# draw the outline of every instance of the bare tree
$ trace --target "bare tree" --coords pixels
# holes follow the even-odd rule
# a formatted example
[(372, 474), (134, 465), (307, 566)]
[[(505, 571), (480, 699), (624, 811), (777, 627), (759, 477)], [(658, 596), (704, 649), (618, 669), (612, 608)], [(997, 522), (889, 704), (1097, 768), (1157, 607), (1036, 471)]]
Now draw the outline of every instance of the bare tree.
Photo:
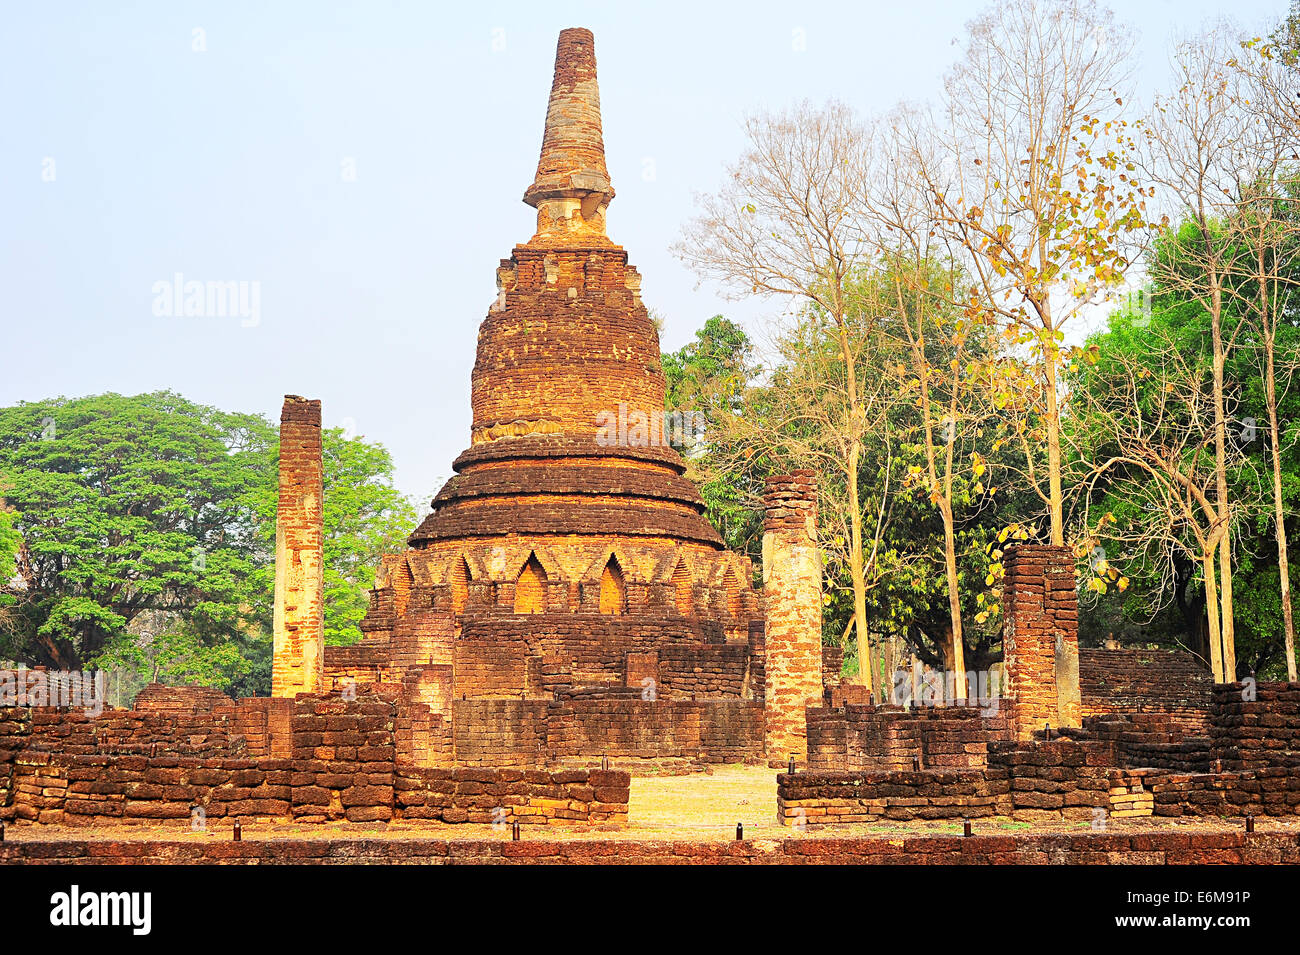
[(749, 146), (717, 192), (699, 198), (699, 215), (687, 225), (675, 253), (702, 277), (718, 281), (735, 297), (774, 296), (818, 311), (826, 341), (837, 352), (843, 414), (838, 417), (838, 466), (844, 477), (848, 531), (847, 545), (860, 673), (869, 688), (873, 685), (870, 646), (866, 623), (867, 559), (859, 469), (865, 435), (876, 420), (862, 358), (861, 311), (854, 297), (854, 278), (871, 252), (864, 229), (864, 199), (873, 161), (873, 130), (858, 121), (848, 107), (833, 102), (820, 109), (805, 103), (789, 111), (751, 117), (744, 124)]
[[(1145, 332), (1141, 348), (1108, 348), (1103, 365), (1078, 371), (1072, 397), (1073, 425), (1076, 437), (1094, 463), (1084, 487), (1090, 492), (1104, 476), (1112, 496), (1138, 504), (1142, 519), (1121, 526), (1109, 512), (1094, 520), (1087, 512), (1091, 495), (1085, 495), (1084, 523), (1094, 529), (1089, 545), (1103, 539), (1119, 546), (1119, 557), (1131, 559), (1140, 554), (1163, 554), (1167, 560), (1163, 581), (1172, 584), (1175, 548), (1183, 551), (1201, 568), (1206, 600), (1210, 665), (1216, 683), (1225, 681), (1229, 661), (1222, 652), (1219, 576), (1216, 563), (1225, 517), (1216, 505), (1217, 463), (1213, 440), (1214, 399), (1205, 383), (1210, 372), (1199, 353), (1190, 353), (1162, 329)], [(1119, 575), (1103, 548), (1097, 552), (1088, 589), (1101, 590)], [(1247, 465), (1238, 449), (1230, 448), (1234, 466)]]
[(1150, 259), (1150, 274), (1160, 289), (1199, 303), (1210, 320), (1212, 373), (1211, 387), (1215, 525), (1219, 586), (1220, 637), (1225, 681), (1236, 680), (1232, 577), (1232, 525), (1241, 515), (1234, 511), (1228, 477), (1229, 437), (1225, 367), (1245, 323), (1229, 321), (1235, 286), (1253, 270), (1251, 251), (1233, 233), (1244, 191), (1257, 179), (1258, 122), (1247, 107), (1241, 72), (1230, 65), (1238, 46), (1232, 28), (1222, 24), (1177, 46), (1173, 59), (1173, 91), (1158, 98), (1145, 124), (1147, 157), (1144, 165), (1176, 220), (1184, 223), (1182, 233), (1166, 226)]
[[(1297, 681), (1294, 619), (1290, 584), (1282, 462), (1283, 444), (1278, 408), (1291, 382), (1295, 361), (1285, 358), (1279, 363), (1278, 335), (1287, 316), (1294, 314), (1300, 290), (1297, 286), (1297, 253), (1300, 249), (1300, 66), (1295, 49), (1283, 42), (1252, 39), (1241, 42), (1242, 50), (1227, 64), (1237, 71), (1236, 96), (1246, 113), (1248, 134), (1245, 155), (1254, 159), (1254, 168), (1244, 170), (1230, 221), (1232, 236), (1244, 246), (1244, 309), (1257, 335), (1262, 369), (1272, 471), (1272, 513), (1277, 549), (1286, 662), (1289, 681)], [(1241, 284), (1230, 285), (1235, 294), (1242, 295)]]
[(949, 626), (944, 642), (947, 667), (954, 675), (954, 697), (965, 699), (965, 654), (956, 546), (958, 529), (953, 479), (964, 472), (979, 492), (986, 465), (975, 450), (957, 455), (988, 417), (989, 404), (978, 397), (978, 357), (970, 347), (987, 328), (991, 316), (970, 291), (957, 263), (961, 258), (942, 229), (942, 216), (926, 183), (924, 169), (936, 165), (932, 158), (933, 143), (920, 110), (899, 108), (881, 139), (885, 158), (870, 194), (881, 263), (874, 280), (889, 318), (886, 324), (901, 359), (895, 367), (899, 397), (916, 404), (924, 463), (913, 468), (908, 480), (924, 487), (928, 498), (940, 514), (944, 534), (943, 557), (949, 608)]
[(1046, 475), (1036, 474), (1031, 459), (1024, 475), (1049, 514), (1051, 542), (1064, 544), (1064, 498), (1061, 443), (1062, 375), (1072, 355), (1064, 340), (1066, 327), (1102, 287), (1118, 284), (1136, 251), (1132, 242), (1143, 224), (1147, 193), (1134, 178), (1131, 131), (1124, 117), (1124, 94), (1132, 53), (1132, 38), (1108, 13), (1087, 0), (1012, 0), (994, 6), (970, 24), (963, 57), (948, 77), (943, 108), (936, 120), (945, 146), (922, 169), (945, 230), (961, 245), (982, 306), (1005, 323), (1013, 340), (1033, 354), (1027, 366), (1038, 381), (1034, 412), (1041, 426), (1046, 454)]

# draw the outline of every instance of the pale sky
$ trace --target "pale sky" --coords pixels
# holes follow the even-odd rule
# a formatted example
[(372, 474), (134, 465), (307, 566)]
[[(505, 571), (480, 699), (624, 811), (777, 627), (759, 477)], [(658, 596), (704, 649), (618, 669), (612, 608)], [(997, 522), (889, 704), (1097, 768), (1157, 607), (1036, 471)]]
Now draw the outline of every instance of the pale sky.
[[(428, 502), (468, 440), (470, 378), (478, 325), (494, 298), (496, 263), (532, 234), (535, 214), (520, 199), (536, 168), (557, 34), (565, 26), (586, 26), (595, 32), (609, 173), (617, 190), (608, 227), (644, 277), (643, 299), (664, 318), (663, 348), (677, 349), (718, 311), (755, 326), (782, 309), (779, 302), (730, 303), (696, 280), (669, 252), (700, 191), (712, 190), (741, 150), (740, 120), (747, 112), (835, 96), (869, 115), (937, 94), (966, 22), (984, 6), (974, 2), (709, 3), (357, 3), (299, 2), (3, 3), (0, 12), (0, 295), (6, 352), (0, 403), (112, 391), (129, 394), (170, 388), (204, 404), (276, 417), (284, 393), (321, 398), (327, 426), (349, 426), (392, 450), (400, 488)], [(1147, 92), (1164, 82), (1170, 38), (1226, 13), (1254, 29), (1283, 18), (1286, 0), (1148, 0), (1111, 5), (1139, 35), (1138, 87)], [(186, 281), (258, 283), (258, 318), (156, 315), (155, 286), (181, 273)]]

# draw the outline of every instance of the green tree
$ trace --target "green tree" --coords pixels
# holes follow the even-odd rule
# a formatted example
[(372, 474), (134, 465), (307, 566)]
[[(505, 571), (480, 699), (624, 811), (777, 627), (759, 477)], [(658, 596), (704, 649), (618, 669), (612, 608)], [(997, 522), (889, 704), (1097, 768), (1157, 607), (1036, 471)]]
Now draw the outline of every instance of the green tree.
[[(393, 460), (384, 446), (348, 435), (341, 429), (326, 429), (322, 432), (325, 635), (327, 645), (348, 645), (362, 638), (359, 624), (369, 605), (368, 591), (373, 588), (381, 555), (404, 549), (405, 540), (415, 525), (416, 508), (393, 484)], [(269, 553), (273, 553), (278, 490), (278, 451), (268, 466), (269, 480), (258, 497), (257, 508), (260, 545)], [(274, 563), (260, 565), (255, 576), (261, 588), (260, 603), (271, 608), (274, 590)]]
[[(1186, 648), (1212, 661), (1212, 616), (1218, 573), (1206, 572), (1205, 559), (1213, 556), (1214, 453), (1212, 444), (1213, 338), (1208, 311), (1178, 288), (1155, 285), (1146, 306), (1120, 310), (1088, 341), (1096, 362), (1076, 368), (1069, 382), (1075, 411), (1069, 422), (1071, 452), (1095, 471), (1077, 500), (1078, 520), (1087, 527), (1104, 561), (1094, 561), (1080, 618), (1082, 640), (1093, 644), (1113, 635), (1124, 641)], [(1230, 493), (1241, 505), (1234, 527), (1235, 628), (1241, 671), (1286, 677), (1278, 542), (1269, 486), (1275, 448), (1266, 423), (1267, 400), (1255, 348), (1235, 349), (1224, 363), (1223, 381), (1231, 423), (1227, 474)], [(1286, 423), (1277, 443), (1287, 537), (1300, 531), (1295, 515), (1300, 507), (1300, 394), (1293, 388), (1282, 394), (1277, 416)], [(1252, 295), (1245, 281), (1228, 285), (1221, 325), (1231, 335), (1242, 325)], [(1293, 319), (1283, 327), (1275, 345), (1279, 363), (1293, 366), (1300, 357), (1300, 339)], [(1291, 586), (1299, 582), (1290, 567)]]
[[(113, 394), (27, 403), (0, 410), (0, 556), (18, 570), (14, 581), (0, 580), (0, 656), (62, 669), (93, 665), (122, 667), (148, 679), (204, 682), (248, 695), (269, 690), (275, 513), (278, 494), (278, 444), (274, 425), (261, 416), (228, 413), (164, 392), (130, 397)], [(326, 637), (332, 645), (355, 642), (380, 553), (400, 546), (414, 523), (415, 509), (392, 485), (392, 458), (383, 447), (332, 428), (323, 434)]]
[(252, 503), (265, 477), (266, 454), (274, 433), (262, 417), (225, 413), (164, 392), (133, 397), (112, 394), (28, 403), (0, 410), (0, 486), (23, 544), (17, 570), (22, 583), (9, 589), (14, 604), (9, 623), (0, 635), (0, 646), (9, 657), (58, 668), (82, 668), (149, 610), (183, 615), (192, 631), (211, 644), (256, 624), (256, 610), (249, 598), (249, 577), (264, 555), (259, 552)]
[(12, 618), (12, 609), (16, 599), (4, 590), (11, 580), (17, 575), (17, 562), (21, 538), (14, 524), (13, 514), (0, 507), (0, 628), (5, 627)]
[(766, 472), (762, 456), (747, 455), (737, 460), (725, 426), (726, 418), (751, 413), (745, 398), (761, 369), (755, 358), (753, 343), (740, 326), (721, 315), (714, 315), (696, 333), (695, 339), (676, 351), (663, 354), (662, 359), (667, 382), (667, 410), (702, 417), (703, 439), (698, 443), (689, 443), (685, 450), (689, 476), (698, 481), (710, 520), (721, 534), (728, 548), (758, 558), (761, 550), (762, 516), (758, 505)]

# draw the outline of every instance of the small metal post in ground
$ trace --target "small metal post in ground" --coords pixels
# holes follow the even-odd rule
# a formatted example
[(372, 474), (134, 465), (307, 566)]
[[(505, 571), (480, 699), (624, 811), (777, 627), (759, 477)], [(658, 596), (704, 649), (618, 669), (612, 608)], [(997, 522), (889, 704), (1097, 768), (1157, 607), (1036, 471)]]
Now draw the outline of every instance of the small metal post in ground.
[(1245, 822), (1245, 831), (1252, 834), (1255, 830), (1255, 817), (1252, 815), (1247, 815)]
[(236, 819), (233, 829), (233, 841), (239, 842), (242, 841), (242, 824)]
[(512, 824), (512, 841), (520, 841), (521, 829), (520, 823), (517, 821)]
[(737, 822), (736, 831), (736, 841), (743, 841), (743, 824)]
[(972, 828), (972, 821), (966, 818), (963, 822), (963, 837), (970, 837), (973, 835)]
[(788, 765), (788, 772), (791, 776), (796, 773), (796, 760), (794, 755), (790, 755)]

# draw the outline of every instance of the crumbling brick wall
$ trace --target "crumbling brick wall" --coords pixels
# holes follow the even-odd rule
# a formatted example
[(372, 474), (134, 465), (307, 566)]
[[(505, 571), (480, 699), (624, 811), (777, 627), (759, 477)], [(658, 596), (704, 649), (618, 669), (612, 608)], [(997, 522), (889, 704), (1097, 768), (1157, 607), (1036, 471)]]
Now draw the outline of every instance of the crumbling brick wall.
[(1076, 739), (1105, 741), (1114, 744), (1117, 766), (1124, 768), (1157, 768), (1183, 772), (1208, 771), (1211, 759), (1207, 711), (1200, 711), (1200, 721), (1193, 722), (1180, 713), (1158, 712), (1140, 712), (1118, 713), (1084, 718), (1082, 730), (1069, 729), (1064, 732)]
[(749, 644), (727, 643), (721, 627), (708, 621), (661, 618), (616, 618), (580, 614), (534, 615), (541, 619), (525, 619), (512, 615), (467, 618), (454, 648), (456, 696), (537, 698), (570, 688), (592, 685), (626, 686), (629, 658), (641, 663), (655, 654), (655, 694), (657, 698), (680, 699), (694, 696), (751, 698), (754, 692), (753, 651)]
[(1213, 707), (1210, 730), (1212, 759), (1219, 760), (1225, 770), (1285, 769), (1294, 772), (1300, 767), (1300, 684), (1263, 682), (1254, 684), (1224, 684), (1213, 687)]
[(1244, 772), (1172, 774), (1159, 777), (1150, 782), (1154, 801), (1154, 815), (1163, 817), (1198, 816), (1224, 817), (1261, 816), (1294, 816), (1300, 813), (1300, 775), (1289, 769), (1279, 767), (1258, 769)]
[(292, 813), (297, 820), (312, 821), (343, 818), (353, 822), (388, 821), (392, 816), (394, 775), (396, 755), (395, 736), (397, 708), (393, 695), (368, 694), (351, 701), (335, 697), (303, 697), (296, 701), (291, 721), (291, 756), (296, 766)]
[[(151, 685), (138, 695), (132, 710), (108, 708), (93, 714), (83, 708), (17, 707), (8, 710), (23, 733), (8, 740), (14, 750), (28, 748), (48, 752), (88, 755), (287, 756), (289, 752), (289, 716), (293, 701), (270, 698), (248, 698), (236, 701), (209, 687)], [(0, 732), (0, 751), (5, 750), (6, 733)]]
[(13, 818), (43, 824), (84, 825), (138, 823), (232, 817), (261, 818), (288, 818), (290, 808), (292, 765), (288, 761), (164, 756), (80, 755), (29, 750), (17, 759)]
[(33, 709), (31, 720), (32, 734), (28, 748), (80, 754), (105, 754), (240, 755), (245, 752), (242, 739), (236, 731), (237, 707), (233, 700), (224, 697), (224, 702), (208, 713), (179, 710), (106, 710), (98, 716), (91, 716), (80, 710)]
[(401, 766), (396, 777), (396, 814), (399, 819), (437, 821), (447, 823), (474, 823), (542, 825), (577, 824), (626, 824), (631, 776), (626, 771), (576, 770), (550, 771), (492, 768), (422, 769)]
[(558, 761), (591, 760), (605, 757), (652, 762), (659, 760), (691, 760), (701, 762), (755, 762), (763, 753), (763, 707), (756, 702), (735, 700), (643, 700), (638, 688), (625, 688), (622, 697), (571, 697), (559, 700), (477, 700), (453, 701), (454, 761), (459, 765), (540, 766)]
[(809, 768), (817, 770), (900, 770), (913, 768), (917, 759), (923, 768), (976, 768), (986, 765), (989, 744), (1012, 738), (1011, 724), (1005, 709), (947, 706), (923, 706), (905, 710), (848, 703), (838, 708), (809, 707), (807, 713), (809, 740)]
[(1078, 742), (1068, 739), (1057, 739), (1050, 741), (992, 743), (989, 752), (989, 773), (1011, 780), (1011, 814), (1015, 819), (1029, 821), (1090, 820), (1094, 817), (1093, 810), (1109, 808), (1112, 769), (1115, 765), (1113, 746), (1100, 742)]
[(871, 772), (814, 771), (778, 774), (778, 818), (783, 825), (793, 826), (989, 817), (1006, 814), (1010, 784), (1005, 778), (993, 779), (983, 772), (968, 770), (941, 771), (895, 771)]
[(7, 818), (6, 811), (12, 805), (15, 762), (25, 748), (31, 731), (31, 709), (24, 706), (0, 707), (0, 819)]
[(452, 701), (452, 723), (455, 759), (461, 765), (514, 766), (542, 766), (547, 760), (547, 709), (551, 702), (543, 700), (504, 700), (477, 699)]
[(19, 757), (15, 805), (8, 817), (24, 823), (76, 826), (173, 823), (201, 827), (237, 819), (305, 823), (341, 820), (361, 823), (402, 819), (463, 823), (619, 824), (626, 823), (630, 777), (627, 772), (572, 770), (553, 772), (493, 768), (429, 769), (387, 764), (387, 773), (353, 771), (355, 761), (306, 759), (246, 760), (169, 757), (64, 755), (32, 752)]
[(1211, 700), (1212, 676), (1202, 663), (1189, 652), (1127, 648), (1123, 649), (1079, 649), (1079, 676), (1081, 711), (1083, 717), (1122, 713), (1159, 711), (1182, 718), (1191, 732), (1203, 733), (1206, 729)]
[[(621, 823), (626, 820), (628, 773), (523, 770), (489, 767), (445, 772), (398, 762), (401, 687), (382, 684), (350, 701), (337, 696), (300, 695), (292, 704), (289, 758), (232, 758), (226, 755), (180, 756), (147, 748), (141, 752), (85, 752), (76, 738), (61, 734), (40, 738), (42, 746), (32, 746), (30, 710), (0, 711), (0, 755), (6, 755), (0, 789), (5, 797), (0, 818), (43, 824), (84, 825), (179, 822), (242, 818), (312, 823), (334, 821), (365, 823), (389, 821), (410, 811), (409, 818), (441, 818), (444, 822), (479, 821), (484, 796), (509, 809), (504, 821)], [(440, 740), (449, 753), (451, 740), (440, 721), (421, 709), (435, 726), (425, 737)], [(530, 705), (524, 701), (473, 701), (467, 706)], [(158, 719), (157, 713), (136, 714)]]
[(1048, 742), (994, 742), (989, 746), (988, 765), (985, 769), (942, 769), (911, 771), (815, 771), (778, 775), (778, 820), (789, 826), (894, 820), (898, 821), (1001, 817), (1038, 822), (1092, 819), (1095, 810), (1110, 807), (1112, 753), (1108, 745), (1060, 739)]
[(157, 712), (181, 714), (200, 714), (220, 711), (231, 704), (231, 697), (214, 688), (199, 686), (171, 686), (152, 682), (138, 693), (132, 703), (131, 708), (139, 712)]
[(289, 756), (291, 747), (290, 720), (294, 704), (292, 699), (259, 697), (237, 700), (235, 728), (242, 739), (244, 751), (250, 757), (267, 757), (284, 758)]
[(1009, 547), (1004, 554), (1003, 635), (1004, 667), (1009, 686), (1007, 692), (1014, 709), (1018, 737), (1025, 740), (1049, 724), (1055, 728), (1081, 725), (1078, 641), (1078, 613), (1073, 554), (1067, 546), (1026, 544)]

